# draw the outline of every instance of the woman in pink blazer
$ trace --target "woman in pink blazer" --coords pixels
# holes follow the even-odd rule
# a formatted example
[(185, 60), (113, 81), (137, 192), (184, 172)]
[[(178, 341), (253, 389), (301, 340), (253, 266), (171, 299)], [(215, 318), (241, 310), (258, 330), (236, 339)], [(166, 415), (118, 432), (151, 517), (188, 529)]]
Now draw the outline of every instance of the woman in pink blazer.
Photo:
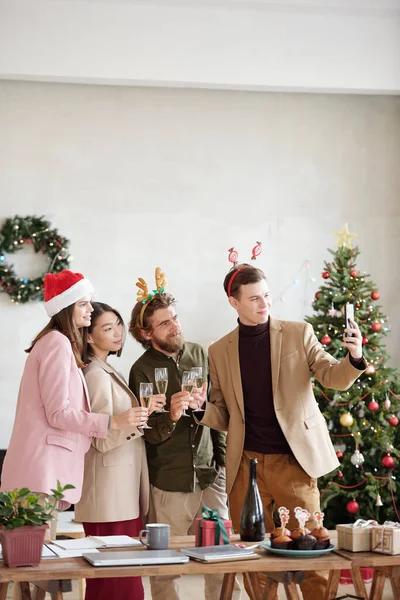
[(91, 413), (86, 384), (81, 370), (84, 365), (82, 359), (84, 329), (90, 325), (92, 312), (91, 297), (94, 290), (90, 282), (79, 273), (64, 270), (56, 274), (46, 274), (44, 282), (44, 293), (45, 307), (50, 320), (46, 327), (36, 336), (29, 349), (20, 387), (13, 430), (3, 466), (0, 489), (9, 491), (15, 488), (27, 487), (34, 492), (48, 494), (59, 479), (62, 485), (72, 484), (74, 489), (66, 491), (62, 509), (78, 501), (81, 495), (84, 467), (84, 456), (90, 446), (92, 438), (106, 438), (109, 427), (116, 429), (131, 428), (133, 421), (132, 411), (111, 419), (108, 415)]

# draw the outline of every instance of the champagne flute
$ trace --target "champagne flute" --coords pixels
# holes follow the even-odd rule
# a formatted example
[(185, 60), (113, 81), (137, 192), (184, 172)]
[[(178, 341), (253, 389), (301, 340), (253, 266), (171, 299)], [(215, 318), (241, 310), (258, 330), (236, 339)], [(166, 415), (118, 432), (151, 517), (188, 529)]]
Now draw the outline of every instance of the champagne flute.
[[(182, 391), (187, 391), (190, 395), (192, 391), (195, 383), (193, 376), (192, 371), (184, 371), (182, 377)], [(181, 416), (190, 417), (190, 415), (186, 413), (184, 409)]]
[[(151, 397), (153, 394), (153, 383), (143, 382), (140, 385), (139, 391), (140, 403), (142, 407), (150, 408)], [(142, 425), (142, 429), (152, 429), (152, 427), (148, 426), (146, 419), (146, 422)]]
[[(155, 379), (157, 390), (159, 394), (166, 394), (168, 385), (168, 368), (155, 368)], [(167, 413), (169, 412), (162, 407), (161, 409), (156, 412), (160, 413)]]
[[(193, 376), (195, 384), (194, 387), (200, 392), (203, 384), (203, 374), (202, 367), (194, 367), (190, 370)], [(204, 412), (204, 410), (201, 406), (200, 401), (198, 405), (198, 407), (193, 411), (196, 412)]]

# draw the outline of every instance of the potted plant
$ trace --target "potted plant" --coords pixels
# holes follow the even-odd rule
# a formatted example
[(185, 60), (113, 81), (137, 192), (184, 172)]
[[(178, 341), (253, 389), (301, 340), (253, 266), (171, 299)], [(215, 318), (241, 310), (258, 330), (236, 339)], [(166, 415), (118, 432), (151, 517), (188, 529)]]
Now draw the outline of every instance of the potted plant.
[(64, 498), (64, 491), (75, 487), (71, 485), (62, 486), (57, 480), (57, 489), (52, 489), (50, 495), (33, 493), (28, 488), (16, 489), (10, 492), (0, 492), (0, 538), (4, 563), (10, 567), (27, 566), (36, 566), (40, 563), (45, 533), (48, 521), (55, 519), (54, 512), (58, 510), (56, 506), (58, 502)]

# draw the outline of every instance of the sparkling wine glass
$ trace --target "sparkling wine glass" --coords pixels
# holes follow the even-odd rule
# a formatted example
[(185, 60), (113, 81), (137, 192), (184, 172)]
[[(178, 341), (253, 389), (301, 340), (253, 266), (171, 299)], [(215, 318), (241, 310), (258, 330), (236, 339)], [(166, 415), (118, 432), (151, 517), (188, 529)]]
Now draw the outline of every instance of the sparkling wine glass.
[[(193, 367), (191, 370), (192, 375), (195, 383), (194, 384), (194, 388), (198, 391), (200, 392), (203, 384), (203, 372), (202, 367)], [(195, 412), (204, 412), (204, 409), (201, 407), (202, 405), (200, 400), (198, 406), (194, 411)]]
[[(195, 383), (192, 371), (184, 371), (182, 377), (182, 391), (187, 391), (190, 395), (192, 391), (195, 384)], [(190, 417), (190, 415), (186, 413), (184, 409), (181, 416)]]
[[(166, 394), (167, 389), (168, 385), (168, 368), (155, 368), (155, 379), (157, 390), (159, 394)], [(156, 412), (160, 413), (167, 413), (169, 412), (162, 407), (161, 409)]]
[[(145, 382), (140, 383), (139, 393), (140, 403), (142, 407), (150, 408), (151, 398), (153, 394), (153, 383)], [(142, 425), (142, 429), (152, 429), (152, 427), (148, 426), (147, 421)]]

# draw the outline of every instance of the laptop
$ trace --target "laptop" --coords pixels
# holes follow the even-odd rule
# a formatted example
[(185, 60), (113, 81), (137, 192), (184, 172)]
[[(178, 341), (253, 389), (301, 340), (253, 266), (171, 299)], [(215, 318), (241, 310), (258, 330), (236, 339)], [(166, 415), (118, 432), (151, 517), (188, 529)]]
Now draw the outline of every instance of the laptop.
[(137, 566), (148, 565), (171, 564), (183, 564), (189, 562), (189, 558), (177, 551), (169, 550), (144, 550), (140, 551), (127, 551), (84, 553), (83, 557), (95, 567), (118, 566)]
[(210, 562), (221, 562), (241, 560), (247, 560), (260, 558), (261, 557), (250, 549), (242, 548), (229, 544), (227, 545), (210, 546), (189, 548), (184, 548), (180, 551), (189, 557), (198, 561), (207, 563)]

